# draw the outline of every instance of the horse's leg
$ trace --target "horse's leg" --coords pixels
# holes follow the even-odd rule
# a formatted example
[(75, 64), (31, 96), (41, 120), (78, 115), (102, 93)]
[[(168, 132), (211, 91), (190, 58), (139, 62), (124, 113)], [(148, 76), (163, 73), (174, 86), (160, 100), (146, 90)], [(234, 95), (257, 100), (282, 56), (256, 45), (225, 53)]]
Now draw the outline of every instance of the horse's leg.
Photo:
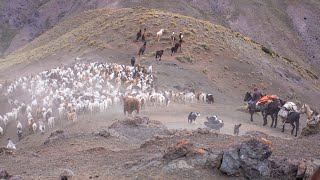
[(251, 109), (249, 109), (250, 115), (251, 113), (251, 118), (250, 119), (252, 123), (253, 121), (253, 115), (254, 111)]
[(283, 131), (284, 133), (285, 127), (285, 123), (283, 123), (282, 133)]
[(268, 114), (266, 112), (265, 114), (262, 112), (261, 112), (263, 116), (263, 120), (264, 120), (263, 126), (266, 126), (268, 124), (267, 119)]
[(276, 113), (275, 116), (275, 123), (274, 128), (278, 127), (277, 126), (278, 117), (278, 113)]
[(290, 123), (293, 128), (291, 132), (291, 134), (292, 136), (295, 128), (294, 122), (292, 122)]
[(275, 120), (274, 115), (274, 114), (269, 115), (271, 116), (272, 120), (271, 126), (270, 127), (272, 128)]
[(299, 130), (299, 119), (298, 119), (295, 121), (296, 125), (296, 132), (295, 136), (296, 138)]

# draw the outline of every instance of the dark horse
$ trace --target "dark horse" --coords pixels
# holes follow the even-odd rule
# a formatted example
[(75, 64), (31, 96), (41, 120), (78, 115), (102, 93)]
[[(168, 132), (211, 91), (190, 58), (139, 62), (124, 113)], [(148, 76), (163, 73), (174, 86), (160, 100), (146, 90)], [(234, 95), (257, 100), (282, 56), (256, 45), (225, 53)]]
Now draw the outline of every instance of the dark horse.
[[(269, 104), (268, 105), (265, 110), (261, 111), (260, 109), (256, 108), (256, 105), (251, 103), (248, 103), (248, 106), (249, 112), (251, 116), (250, 120), (253, 121), (253, 114), (256, 112), (261, 112), (263, 117), (264, 122), (263, 125), (264, 126), (268, 124), (267, 119), (268, 116), (270, 115), (272, 119), (271, 127), (272, 127), (276, 128), (277, 124), (278, 117), (278, 113), (280, 110), (280, 108), (285, 102), (281, 100), (277, 101), (274, 101)], [(252, 95), (248, 92), (247, 92), (244, 99), (245, 102), (249, 102), (252, 98)]]
[(284, 124), (283, 125), (282, 132), (284, 132), (285, 127), (285, 123), (287, 123), (291, 124), (291, 125), (293, 128), (291, 132), (292, 136), (295, 128), (296, 128), (296, 130), (295, 137), (296, 137), (299, 130), (299, 125), (300, 113), (298, 112), (290, 112), (285, 120)]

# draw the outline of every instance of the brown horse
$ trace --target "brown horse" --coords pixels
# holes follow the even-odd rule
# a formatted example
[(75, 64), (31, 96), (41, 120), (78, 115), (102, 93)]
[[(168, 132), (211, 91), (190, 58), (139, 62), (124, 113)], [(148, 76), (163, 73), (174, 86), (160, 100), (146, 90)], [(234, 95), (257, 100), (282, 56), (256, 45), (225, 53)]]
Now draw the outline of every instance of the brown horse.
[(124, 114), (125, 116), (127, 111), (128, 113), (128, 114), (132, 115), (132, 112), (135, 111), (136, 111), (138, 115), (141, 107), (139, 99), (132, 97), (125, 97), (123, 98), (124, 106)]

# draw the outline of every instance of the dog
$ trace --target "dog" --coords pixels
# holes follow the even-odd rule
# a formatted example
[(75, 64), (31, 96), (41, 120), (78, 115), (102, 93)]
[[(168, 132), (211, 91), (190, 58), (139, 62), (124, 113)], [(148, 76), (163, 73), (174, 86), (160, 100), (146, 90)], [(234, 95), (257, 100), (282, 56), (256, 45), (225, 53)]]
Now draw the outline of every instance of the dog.
[(234, 128), (234, 135), (238, 136), (239, 134), (239, 130), (242, 124), (237, 124), (239, 125), (235, 125)]
[(198, 117), (200, 117), (200, 113), (198, 112), (190, 112), (189, 116), (188, 117), (188, 123), (191, 124), (192, 124), (193, 120), (195, 123), (196, 124), (197, 124), (196, 119)]

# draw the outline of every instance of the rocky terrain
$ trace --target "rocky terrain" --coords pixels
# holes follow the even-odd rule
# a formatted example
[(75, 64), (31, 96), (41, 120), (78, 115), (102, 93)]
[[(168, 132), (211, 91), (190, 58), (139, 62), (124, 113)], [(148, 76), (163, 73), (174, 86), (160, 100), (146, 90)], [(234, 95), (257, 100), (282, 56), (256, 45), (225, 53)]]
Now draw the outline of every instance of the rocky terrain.
[(283, 56), (298, 62), (304, 61), (308, 64), (317, 65), (315, 69), (319, 74), (319, 60), (320, 56), (318, 50), (320, 46), (319, 31), (320, 23), (319, 25), (320, 3), (317, 1), (299, 2), (287, 0), (283, 1), (271, 0), (261, 2), (257, 0), (253, 1), (243, 1), (239, 2), (228, 0), (217, 0), (197, 1), (185, 0), (163, 1), (160, 2), (152, 0), (145, 1), (145, 0), (132, 1), (122, 0), (92, 0), (88, 1), (64, 0), (55, 1), (45, 0), (36, 0), (31, 2), (19, 0), (5, 0), (0, 3), (0, 21), (1, 47), (0, 51), (6, 55), (21, 47), (67, 18), (78, 14), (87, 10), (101, 8), (120, 8), (140, 6), (159, 9), (190, 16), (200, 19), (207, 20), (239, 32), (262, 44)]
[[(243, 104), (243, 99), (246, 92), (257, 86), (268, 94), (276, 94), (282, 99), (307, 103), (318, 109), (320, 105), (319, 80), (317, 69), (307, 60), (310, 54), (305, 51), (306, 46), (300, 43), (302, 36), (311, 37), (320, 32), (312, 30), (315, 34), (301, 33), (297, 36), (292, 20), (285, 21), (298, 15), (296, 8), (308, 7), (317, 13), (318, 2), (311, 2), (304, 6), (292, 1), (258, 3), (253, 4), (269, 12), (264, 13), (245, 4), (237, 5), (227, 1), (183, 1), (179, 3), (174, 1), (160, 3), (141, 1), (73, 1), (38, 1), (27, 3), (23, 1), (5, 1), (0, 3), (1, 10), (6, 12), (0, 18), (4, 23), (3, 27), (7, 44), (1, 43), (2, 49), (9, 54), (0, 59), (0, 82), (4, 83), (23, 76), (30, 75), (63, 65), (68, 65), (76, 61), (89, 62), (105, 62), (129, 65), (131, 57), (135, 56), (139, 64), (146, 66), (153, 65), (154, 78), (159, 90), (192, 90), (212, 93), (215, 99), (215, 104), (196, 103), (192, 104), (171, 104), (167, 107), (148, 106), (141, 111), (140, 118), (127, 119), (123, 116), (122, 107), (115, 107), (106, 113), (94, 115), (81, 115), (77, 123), (59, 121), (54, 129), (49, 129), (43, 136), (39, 133), (24, 136), (22, 140), (18, 141), (15, 123), (9, 124), (0, 140), (1, 146), (5, 146), (9, 137), (18, 147), (13, 154), (0, 150), (0, 169), (4, 169), (11, 175), (18, 175), (25, 179), (55, 179), (63, 173), (82, 179), (215, 179), (241, 179), (258, 177), (262, 179), (287, 179), (308, 177), (319, 164), (320, 155), (318, 150), (319, 134), (295, 137), (290, 134), (291, 126), (287, 125), (283, 134), (279, 123), (278, 128), (263, 127), (261, 115), (254, 115), (254, 122), (249, 122), (249, 114), (238, 110)], [(205, 116), (218, 115), (225, 123), (220, 132), (204, 129)], [(171, 31), (185, 33), (181, 51), (171, 56), (170, 50), (172, 46), (170, 41)], [(147, 47), (144, 55), (139, 57), (137, 53), (143, 42), (135, 40), (138, 29), (147, 28), (146, 38)], [(187, 125), (187, 115), (192, 111), (202, 113), (197, 124)], [(121, 7), (141, 5), (148, 7), (161, 7), (167, 11), (139, 7), (118, 9), (95, 9), (102, 7)], [(232, 136), (234, 124), (242, 123), (239, 136)], [(164, 50), (162, 61), (155, 61), (155, 51)], [(247, 27), (257, 21), (261, 22), (261, 17), (266, 18), (257, 29)], [(156, 34), (161, 28), (166, 29), (160, 41), (156, 41)], [(301, 130), (306, 124), (306, 115), (300, 115)], [(247, 155), (254, 151), (267, 154), (260, 157)], [(278, 32), (277, 28), (287, 33), (275, 36), (268, 34)], [(277, 13), (283, 14), (280, 19), (264, 16), (271, 14), (277, 17)], [(315, 26), (314, 19), (309, 17), (305, 21)], [(288, 13), (281, 11), (273, 7), (285, 7)], [(278, 36), (285, 37), (293, 41), (281, 40)], [(261, 138), (272, 142), (268, 146)], [(263, 172), (253, 165), (261, 165)], [(247, 20), (249, 13), (255, 19)], [(230, 159), (236, 166), (229, 166)], [(204, 8), (208, 14), (199, 12)], [(250, 10), (259, 11), (259, 16)], [(220, 15), (210, 16), (218, 11)], [(295, 17), (300, 26), (299, 17)], [(262, 33), (261, 28), (269, 33)], [(284, 25), (291, 26), (287, 30)], [(316, 42), (312, 47), (318, 47)]]
[[(319, 144), (319, 135), (291, 140), (286, 140), (267, 135), (260, 132), (249, 132), (241, 136), (235, 136), (225, 135), (208, 129), (184, 130), (169, 130), (158, 121), (150, 120), (146, 118), (135, 117), (134, 119), (128, 119), (112, 122), (108, 128), (93, 131), (81, 132), (75, 130), (86, 123), (83, 119), (76, 125), (66, 126), (65, 130), (61, 130), (42, 136), (36, 135), (20, 142), (20, 147), (14, 155), (1, 154), (1, 168), (12, 174), (18, 175), (24, 179), (55, 179), (66, 171), (78, 179), (112, 179), (116, 177), (122, 179), (147, 179), (151, 178), (162, 179), (196, 179), (200, 178), (205, 179), (219, 178), (226, 179), (231, 176), (235, 179), (283, 179), (306, 178), (310, 177), (315, 169), (320, 166), (319, 152), (312, 144)], [(267, 144), (262, 138), (266, 139), (273, 144)]]

